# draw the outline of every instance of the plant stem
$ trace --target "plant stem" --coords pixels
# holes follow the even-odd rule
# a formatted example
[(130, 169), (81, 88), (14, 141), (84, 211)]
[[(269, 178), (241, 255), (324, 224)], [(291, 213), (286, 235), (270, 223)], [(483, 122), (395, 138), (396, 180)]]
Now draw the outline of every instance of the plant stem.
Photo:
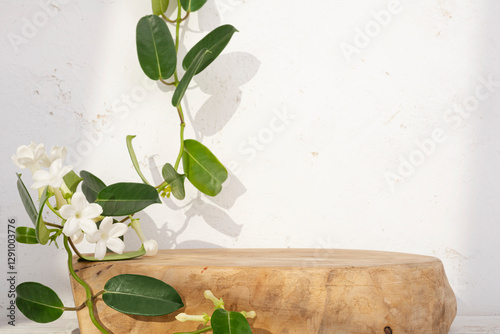
[(197, 334), (206, 332), (212, 330), (212, 326), (207, 326), (209, 327), (205, 327), (199, 330), (191, 332), (177, 332), (173, 334)]
[(80, 258), (84, 258), (83, 257), (80, 252), (79, 252), (71, 239), (72, 238), (68, 238), (69, 243), (71, 247), (74, 251), (76, 255)]
[(174, 168), (177, 171), (181, 159), (184, 151), (184, 132), (185, 124), (183, 118), (182, 109), (180, 105), (179, 106), (178, 108), (177, 108), (179, 112), (179, 117), (181, 118), (180, 131), (180, 148), (176, 162)]
[(63, 219), (63, 218), (59, 213), (58, 211), (54, 209), (54, 207), (49, 203), (51, 202), (47, 201), (46, 204), (52, 212), (58, 216), (59, 218)]
[(109, 334), (109, 332), (99, 323), (95, 317), (94, 310), (94, 302), (92, 298), (92, 291), (90, 286), (82, 279), (76, 274), (73, 267), (72, 258), (72, 253), (68, 241), (68, 237), (64, 235), (64, 246), (68, 254), (68, 268), (73, 278), (85, 289), (86, 293), (86, 299), (85, 303), (89, 309), (89, 313), (91, 320), (94, 324), (102, 333)]
[(45, 225), (58, 228), (58, 229), (62, 229), (64, 227), (62, 226), (57, 224), (45, 222)]

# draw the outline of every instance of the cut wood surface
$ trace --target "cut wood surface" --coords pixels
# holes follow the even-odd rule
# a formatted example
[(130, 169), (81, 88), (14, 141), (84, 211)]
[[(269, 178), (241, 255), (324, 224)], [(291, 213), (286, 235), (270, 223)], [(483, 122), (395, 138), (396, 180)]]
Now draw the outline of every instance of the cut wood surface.
[[(170, 333), (200, 329), (200, 323), (181, 323), (175, 320), (175, 315), (181, 312), (192, 314), (212, 313), (214, 305), (203, 297), (203, 292), (209, 288), (218, 298), (223, 297), (227, 310), (248, 311), (255, 310), (258, 317), (249, 320), (254, 334), (296, 334), (391, 333), (448, 333), (456, 313), (456, 299), (446, 277), (441, 261), (433, 257), (399, 253), (356, 250), (301, 249), (195, 249), (189, 250), (162, 250), (156, 256), (116, 262), (78, 262), (74, 262), (76, 272), (91, 285), (94, 293), (102, 290), (107, 280), (114, 276), (126, 273), (152, 276), (172, 285), (180, 294), (186, 307), (172, 314), (159, 317), (148, 317), (124, 315), (106, 306), (101, 298), (97, 298), (96, 305), (100, 322), (113, 333)], [(86, 308), (77, 313), (82, 334), (99, 333), (92, 324)], [(72, 279), (73, 292), (77, 306), (85, 300), (85, 290)]]

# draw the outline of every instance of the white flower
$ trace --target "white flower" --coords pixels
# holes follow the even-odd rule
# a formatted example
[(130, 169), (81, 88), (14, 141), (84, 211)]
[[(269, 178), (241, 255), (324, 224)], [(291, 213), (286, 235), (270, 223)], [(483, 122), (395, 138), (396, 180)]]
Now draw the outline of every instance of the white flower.
[(56, 159), (50, 166), (49, 171), (43, 170), (38, 170), (33, 173), (33, 179), (36, 181), (30, 186), (34, 189), (45, 188), (46, 186), (50, 186), (54, 188), (60, 188), (63, 183), (63, 176), (72, 170), (73, 166), (62, 166), (62, 159)]
[(12, 156), (12, 160), (16, 166), (23, 169), (28, 168), (33, 172), (39, 169), (43, 159), (46, 155), (45, 151), (44, 144), (36, 144), (33, 140), (29, 146), (23, 145), (17, 148), (16, 154)]
[(157, 254), (158, 250), (158, 245), (156, 241), (152, 239), (147, 241), (146, 240), (143, 244), (144, 248), (145, 248), (146, 252), (145, 256), (153, 256)]
[(72, 240), (73, 244), (77, 244), (81, 242), (83, 240), (84, 236), (84, 234), (82, 230), (78, 230), (76, 233), (71, 236), (71, 242)]
[(113, 218), (109, 217), (105, 217), (101, 222), (100, 227), (98, 231), (91, 235), (87, 234), (86, 236), (86, 240), (91, 243), (96, 243), (95, 254), (95, 259), (101, 260), (106, 256), (106, 247), (118, 254), (122, 254), (125, 247), (124, 243), (119, 237), (124, 235), (128, 231), (128, 226), (123, 223), (119, 223), (113, 224)]
[(63, 218), (67, 220), (63, 227), (63, 232), (67, 237), (72, 237), (80, 230), (88, 234), (92, 234), (97, 232), (97, 227), (93, 219), (99, 217), (103, 210), (101, 206), (95, 203), (89, 204), (89, 203), (82, 192), (76, 192), (72, 197), (71, 204), (63, 205), (59, 210), (59, 212)]
[(48, 167), (56, 160), (60, 158), (63, 162), (66, 157), (67, 153), (67, 151), (66, 147), (62, 146), (53, 146), (49, 154), (44, 154), (44, 156), (40, 163), (41, 167)]

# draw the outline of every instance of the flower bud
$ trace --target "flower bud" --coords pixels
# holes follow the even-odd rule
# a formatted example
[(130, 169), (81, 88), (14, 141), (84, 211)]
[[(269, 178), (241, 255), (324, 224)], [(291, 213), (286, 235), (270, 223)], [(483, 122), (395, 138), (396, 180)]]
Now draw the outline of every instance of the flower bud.
[(145, 256), (153, 256), (157, 254), (158, 250), (158, 246), (156, 241), (152, 239), (143, 243), (144, 249), (145, 247), (146, 252)]

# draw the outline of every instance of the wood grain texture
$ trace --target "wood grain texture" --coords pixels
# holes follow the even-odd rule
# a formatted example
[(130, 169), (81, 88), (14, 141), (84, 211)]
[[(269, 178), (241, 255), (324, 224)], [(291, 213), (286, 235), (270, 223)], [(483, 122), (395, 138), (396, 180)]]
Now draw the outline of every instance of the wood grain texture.
[[(389, 327), (394, 334), (405, 333), (448, 333), (456, 313), (456, 299), (446, 277), (441, 261), (433, 257), (398, 253), (354, 250), (294, 249), (199, 249), (195, 250), (163, 250), (156, 256), (118, 262), (75, 262), (75, 271), (94, 288), (94, 293), (100, 291), (109, 278), (124, 273), (148, 275), (162, 280), (173, 286), (180, 294), (186, 307), (173, 314), (160, 317), (146, 317), (125, 315), (111, 309), (99, 297), (96, 303), (99, 320), (114, 333), (173, 333), (179, 331), (191, 331), (202, 327), (195, 323), (178, 323), (174, 318), (177, 313), (200, 314), (204, 312), (212, 313), (213, 305), (202, 297), (204, 290), (211, 289), (217, 297), (222, 297), (226, 304), (226, 309), (242, 311), (256, 310), (258, 317), (249, 321), (255, 334), (303, 334), (384, 333), (384, 328)], [(87, 308), (78, 312), (81, 334), (98, 333), (89, 319)], [(72, 284), (76, 305), (81, 304), (85, 298), (84, 290), (72, 279)]]

